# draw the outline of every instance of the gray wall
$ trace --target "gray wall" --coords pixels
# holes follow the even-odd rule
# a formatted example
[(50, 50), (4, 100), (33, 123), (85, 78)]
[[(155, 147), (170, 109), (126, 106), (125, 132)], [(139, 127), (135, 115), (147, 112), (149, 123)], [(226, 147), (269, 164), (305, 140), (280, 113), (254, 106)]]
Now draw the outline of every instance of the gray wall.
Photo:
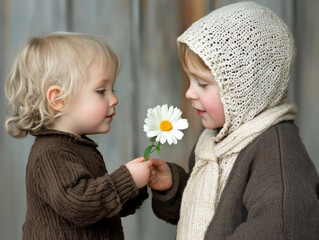
[[(181, 0), (176, 1), (166, 0), (111, 0), (103, 1), (93, 0), (89, 1), (81, 0), (0, 0), (0, 111), (0, 123), (3, 127), (5, 119), (5, 107), (7, 103), (4, 94), (4, 81), (18, 48), (31, 36), (44, 35), (57, 31), (87, 32), (105, 36), (113, 48), (119, 53), (123, 66), (115, 85), (120, 102), (110, 132), (105, 135), (92, 136), (99, 144), (99, 149), (103, 155), (110, 173), (120, 165), (142, 154), (148, 142), (142, 128), (147, 108), (164, 103), (181, 107), (185, 115), (190, 121), (190, 126), (183, 140), (176, 146), (163, 145), (160, 158), (178, 163), (187, 168), (187, 157), (202, 128), (199, 121), (190, 110), (189, 104), (185, 101), (184, 94), (186, 87), (177, 57), (176, 38), (183, 29), (181, 8), (186, 6), (201, 5), (204, 14), (213, 9), (237, 1)], [(298, 52), (290, 89), (290, 98), (299, 108), (298, 124), (302, 138), (318, 170), (319, 168), (319, 121), (319, 80), (319, 35), (318, 31), (319, 21), (319, 0), (259, 0), (258, 2), (269, 7), (282, 17), (295, 35)], [(1, 126), (0, 135), (0, 240), (21, 239), (21, 228), (24, 220), (26, 208), (24, 179), (25, 175), (25, 168), (29, 151), (34, 139), (29, 136), (23, 139), (17, 140), (9, 136)], [(123, 219), (126, 240), (174, 239), (175, 227), (157, 219), (151, 210), (149, 199), (136, 214)]]

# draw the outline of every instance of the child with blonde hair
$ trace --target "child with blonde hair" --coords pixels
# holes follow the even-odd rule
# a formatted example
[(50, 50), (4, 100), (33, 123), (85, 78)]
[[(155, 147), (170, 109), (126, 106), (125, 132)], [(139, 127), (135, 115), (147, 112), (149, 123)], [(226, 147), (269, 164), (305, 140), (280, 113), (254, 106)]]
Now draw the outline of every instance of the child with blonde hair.
[(199, 138), (189, 158), (189, 174), (177, 165), (153, 158), (153, 170), (148, 184), (153, 190), (153, 210), (158, 217), (173, 224), (177, 224), (177, 240), (224, 239), (277, 239), (319, 239), (319, 179), (318, 174), (299, 136), (298, 129), (294, 123), (297, 110), (293, 104), (288, 103), (287, 93), (289, 78), (295, 55), (294, 41), (291, 33), (283, 21), (269, 9), (252, 2), (240, 2), (216, 10), (194, 23), (177, 40), (180, 59), (190, 83), (186, 96), (192, 103), (200, 118), (205, 129)]
[(112, 173), (108, 173), (101, 154), (97, 149), (98, 145), (85, 135), (107, 133), (115, 113), (115, 108), (118, 102), (113, 90), (114, 83), (120, 68), (120, 62), (118, 56), (105, 42), (101, 37), (84, 34), (66, 33), (55, 33), (42, 38), (38, 37), (30, 39), (21, 50), (16, 59), (6, 82), (6, 94), (13, 112), (6, 122), (6, 129), (11, 136), (20, 138), (30, 134), (36, 137), (27, 162), (26, 176), (27, 210), (25, 222), (23, 226), (23, 239), (124, 239), (121, 221), (121, 217), (133, 213), (148, 196), (146, 186), (150, 173), (151, 161), (144, 162), (143, 157), (137, 158), (120, 167)]

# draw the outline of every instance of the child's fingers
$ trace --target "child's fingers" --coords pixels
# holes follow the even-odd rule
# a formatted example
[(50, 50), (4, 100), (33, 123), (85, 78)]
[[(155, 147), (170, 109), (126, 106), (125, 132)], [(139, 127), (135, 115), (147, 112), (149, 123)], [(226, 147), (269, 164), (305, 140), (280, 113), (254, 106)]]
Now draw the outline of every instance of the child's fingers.
[[(152, 167), (153, 163), (152, 161), (146, 161), (142, 163), (148, 166), (150, 169)], [(144, 158), (143, 157), (143, 159), (144, 159)]]
[(140, 162), (145, 160), (146, 159), (142, 156), (135, 159)]
[(159, 168), (165, 164), (165, 162), (163, 160), (150, 158), (150, 161), (152, 161), (154, 167)]
[(139, 157), (135, 159), (134, 159), (131, 161), (129, 162), (134, 163), (143, 162), (144, 161), (144, 157), (142, 156), (143, 157)]
[(154, 188), (156, 184), (157, 180), (153, 177), (150, 177), (149, 181), (148, 179), (148, 185), (150, 188)]

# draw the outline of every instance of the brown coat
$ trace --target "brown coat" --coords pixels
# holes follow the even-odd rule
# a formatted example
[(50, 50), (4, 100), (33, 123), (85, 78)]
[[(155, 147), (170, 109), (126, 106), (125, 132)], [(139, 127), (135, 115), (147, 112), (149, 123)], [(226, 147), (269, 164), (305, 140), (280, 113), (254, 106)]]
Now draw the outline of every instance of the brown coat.
[[(318, 174), (306, 151), (300, 139), (297, 127), (291, 122), (283, 122), (268, 129), (239, 153), (219, 202), (214, 216), (209, 225), (205, 235), (205, 240), (214, 239), (223, 240), (240, 239), (244, 240), (257, 239), (269, 240), (278, 239), (319, 240), (319, 179)], [(187, 182), (188, 176), (183, 169), (175, 164), (170, 163), (174, 183), (172, 189), (166, 192), (159, 192), (153, 191), (153, 210), (158, 217), (173, 224), (177, 224), (179, 217), (179, 212), (182, 194)], [(195, 159), (193, 151), (190, 157), (190, 172), (193, 167)]]
[(90, 239), (113, 239), (120, 240), (124, 239), (123, 231), (120, 217), (133, 213), (148, 196), (146, 188), (138, 190), (130, 174), (124, 165), (112, 173), (108, 175), (102, 156), (97, 149), (97, 144), (85, 137), (81, 138), (74, 135), (52, 130), (43, 130), (31, 133), (37, 137), (30, 153), (26, 173), (27, 209), (26, 219), (23, 228), (23, 239), (43, 239), (47, 240), (62, 239)]

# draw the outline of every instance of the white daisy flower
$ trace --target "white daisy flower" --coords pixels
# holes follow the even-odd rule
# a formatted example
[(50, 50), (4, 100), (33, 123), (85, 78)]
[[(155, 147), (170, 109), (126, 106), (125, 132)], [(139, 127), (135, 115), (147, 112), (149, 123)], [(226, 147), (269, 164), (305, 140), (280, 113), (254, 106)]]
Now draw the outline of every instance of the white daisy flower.
[(159, 105), (153, 108), (149, 108), (147, 114), (147, 118), (145, 119), (144, 130), (148, 138), (156, 137), (156, 142), (163, 144), (167, 141), (170, 146), (172, 143), (177, 144), (177, 140), (181, 140), (184, 134), (180, 130), (188, 129), (188, 123), (187, 119), (181, 119), (182, 111), (176, 107), (171, 106), (168, 108), (167, 104), (163, 104), (165, 105), (159, 106)]

